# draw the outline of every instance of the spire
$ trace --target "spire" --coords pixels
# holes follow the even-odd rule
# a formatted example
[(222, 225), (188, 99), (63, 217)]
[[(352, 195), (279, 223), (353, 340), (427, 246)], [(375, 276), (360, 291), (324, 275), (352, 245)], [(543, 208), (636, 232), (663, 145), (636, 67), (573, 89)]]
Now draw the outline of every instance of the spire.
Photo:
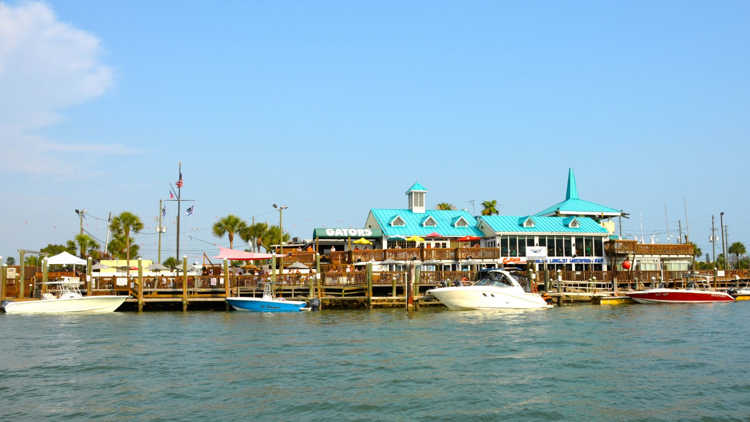
[(573, 199), (579, 199), (575, 179), (574, 173), (572, 168), (569, 169), (568, 182), (567, 187), (566, 200)]

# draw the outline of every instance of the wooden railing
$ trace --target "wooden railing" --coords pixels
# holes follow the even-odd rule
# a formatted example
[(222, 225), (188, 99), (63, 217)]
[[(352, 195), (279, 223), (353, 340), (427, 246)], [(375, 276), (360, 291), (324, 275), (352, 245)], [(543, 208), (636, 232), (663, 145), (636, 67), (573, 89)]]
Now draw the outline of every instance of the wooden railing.
[(472, 248), (415, 248), (393, 249), (362, 250), (342, 251), (335, 251), (330, 253), (330, 262), (333, 264), (346, 264), (359, 262), (380, 261), (391, 259), (404, 262), (417, 260), (422, 261), (432, 260), (449, 261), (457, 261), (470, 259), (477, 260), (496, 260), (500, 258), (500, 253), (498, 248)]
[(690, 244), (640, 244), (633, 240), (613, 240), (605, 244), (605, 253), (609, 255), (616, 254), (655, 255), (677, 255), (692, 256), (694, 252), (694, 246)]

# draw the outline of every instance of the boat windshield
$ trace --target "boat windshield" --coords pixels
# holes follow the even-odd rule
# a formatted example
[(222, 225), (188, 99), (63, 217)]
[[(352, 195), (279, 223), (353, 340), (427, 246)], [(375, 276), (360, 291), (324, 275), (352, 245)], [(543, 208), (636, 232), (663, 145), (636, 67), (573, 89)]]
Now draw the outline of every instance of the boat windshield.
[(512, 281), (508, 279), (507, 275), (497, 272), (492, 272), (485, 275), (485, 277), (478, 281), (475, 285), (482, 286), (508, 287), (512, 287), (513, 285)]

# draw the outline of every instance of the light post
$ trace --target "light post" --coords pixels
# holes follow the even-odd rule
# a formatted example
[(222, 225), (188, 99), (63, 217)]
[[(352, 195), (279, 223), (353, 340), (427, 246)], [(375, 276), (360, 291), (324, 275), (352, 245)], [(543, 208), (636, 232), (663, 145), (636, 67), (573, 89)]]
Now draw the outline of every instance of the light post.
[(279, 272), (280, 280), (283, 280), (283, 239), (284, 235), (283, 230), (283, 209), (289, 208), (286, 206), (278, 206), (274, 202), (273, 207), (279, 210), (280, 216), (280, 251), (279, 255), (280, 259), (279, 264)]
[(83, 225), (82, 221), (86, 212), (85, 208), (81, 210), (75, 209), (76, 214), (78, 214), (80, 218), (80, 234), (83, 235)]

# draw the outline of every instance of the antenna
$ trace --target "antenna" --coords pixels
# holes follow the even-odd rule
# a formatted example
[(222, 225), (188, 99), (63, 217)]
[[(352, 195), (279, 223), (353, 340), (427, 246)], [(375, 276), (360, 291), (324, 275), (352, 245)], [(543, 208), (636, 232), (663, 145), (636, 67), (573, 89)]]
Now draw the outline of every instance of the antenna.
[(476, 215), (475, 212), (475, 200), (472, 199), (472, 200), (467, 201), (468, 204), (469, 202), (472, 206), (472, 215)]

